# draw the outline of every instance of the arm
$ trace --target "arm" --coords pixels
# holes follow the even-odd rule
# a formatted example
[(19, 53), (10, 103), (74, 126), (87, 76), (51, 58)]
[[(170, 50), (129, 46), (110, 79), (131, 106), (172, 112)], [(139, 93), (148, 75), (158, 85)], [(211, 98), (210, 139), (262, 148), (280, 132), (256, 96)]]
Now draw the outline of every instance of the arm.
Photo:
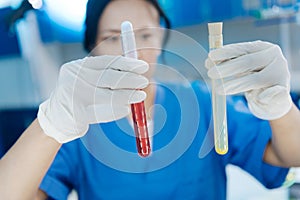
[(36, 196), (40, 182), (47, 171), (55, 156), (61, 146), (57, 141), (44, 134), (37, 120), (35, 120), (22, 135), (16, 143), (0, 161), (0, 199), (32, 199)]
[[(146, 93), (140, 90), (148, 85), (148, 79), (141, 75), (147, 71), (149, 67), (146, 62), (139, 60), (131, 59), (119, 56), (95, 56), (67, 63), (61, 67), (57, 86), (49, 98), (39, 106), (38, 117), (22, 135), (0, 162), (0, 199), (14, 200), (17, 199), (45, 199), (47, 195), (40, 190), (38, 188), (43, 178), (62, 144), (74, 140), (83, 136), (87, 131), (90, 124), (94, 123), (109, 122), (126, 116), (130, 113), (129, 104), (143, 101), (146, 97)], [(97, 113), (101, 113), (101, 115), (94, 116)], [(113, 81), (118, 80), (118, 85)]]
[(266, 148), (264, 159), (267, 162), (271, 164), (285, 167), (300, 166), (300, 144), (299, 146), (300, 138), (300, 113), (297, 107), (294, 104), (291, 109), (287, 114), (280, 118), (275, 120), (271, 120), (270, 123), (272, 130), (272, 135), (273, 133), (272, 139)]

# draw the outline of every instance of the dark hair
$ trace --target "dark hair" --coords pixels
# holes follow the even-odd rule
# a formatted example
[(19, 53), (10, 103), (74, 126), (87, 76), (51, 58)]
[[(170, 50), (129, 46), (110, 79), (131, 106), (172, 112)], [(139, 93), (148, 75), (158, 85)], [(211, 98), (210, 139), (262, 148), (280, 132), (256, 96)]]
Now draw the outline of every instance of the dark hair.
[[(89, 52), (95, 47), (96, 43), (98, 24), (100, 18), (104, 10), (107, 5), (111, 0), (89, 0), (87, 4), (86, 11), (85, 26), (84, 43), (83, 43), (85, 51)], [(158, 0), (145, 0), (150, 3), (155, 7), (158, 12), (161, 19), (164, 20), (165, 26), (168, 30), (171, 26), (170, 21), (162, 9), (157, 1)]]

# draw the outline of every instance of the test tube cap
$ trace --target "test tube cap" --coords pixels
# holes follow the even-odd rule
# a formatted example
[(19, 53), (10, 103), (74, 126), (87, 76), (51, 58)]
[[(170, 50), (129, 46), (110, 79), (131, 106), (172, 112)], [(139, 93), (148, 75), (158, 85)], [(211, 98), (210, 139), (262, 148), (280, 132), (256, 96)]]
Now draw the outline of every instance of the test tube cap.
[(208, 29), (209, 35), (220, 35), (222, 34), (222, 30), (223, 24), (222, 22), (216, 22), (214, 23), (208, 23)]
[(121, 31), (125, 33), (126, 32), (133, 31), (133, 27), (131, 23), (132, 22), (127, 21), (123, 21), (125, 22), (122, 22), (121, 27)]

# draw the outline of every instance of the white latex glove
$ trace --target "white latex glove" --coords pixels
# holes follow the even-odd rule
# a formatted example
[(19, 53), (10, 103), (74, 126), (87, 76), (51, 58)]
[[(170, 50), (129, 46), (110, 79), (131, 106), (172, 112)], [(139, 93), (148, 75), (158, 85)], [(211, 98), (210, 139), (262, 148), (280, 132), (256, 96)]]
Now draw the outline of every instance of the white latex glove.
[(242, 43), (227, 45), (219, 49), (214, 50), (210, 52), (206, 61), (206, 67), (209, 68), (208, 75), (211, 79), (223, 79), (223, 84), (216, 87), (218, 93), (227, 95), (245, 92), (245, 96), (247, 100), (250, 111), (256, 116), (262, 119), (268, 120), (272, 120), (280, 118), (288, 112), (293, 104), (290, 95), (290, 76), (287, 62), (283, 55), (279, 46), (267, 42), (259, 41)]
[(60, 70), (59, 79), (56, 87), (49, 99), (42, 103), (39, 108), (38, 115), (38, 120), (41, 127), (47, 135), (57, 140), (58, 142), (63, 143), (73, 140), (82, 136), (87, 132), (89, 124), (96, 123), (107, 122), (119, 119), (129, 114), (130, 110), (129, 104), (143, 101), (146, 97), (146, 93), (137, 89), (146, 88), (149, 82), (142, 74), (146, 72), (149, 68), (147, 63), (143, 61), (119, 56), (98, 56), (96, 57), (89, 57), (64, 64)]

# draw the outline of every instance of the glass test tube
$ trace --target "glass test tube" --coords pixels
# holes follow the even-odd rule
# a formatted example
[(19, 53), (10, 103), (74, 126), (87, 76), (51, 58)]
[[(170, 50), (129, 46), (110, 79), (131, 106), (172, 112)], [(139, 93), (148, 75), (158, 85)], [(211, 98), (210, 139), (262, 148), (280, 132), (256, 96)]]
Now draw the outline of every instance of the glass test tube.
[[(214, 136), (215, 150), (217, 153), (222, 155), (227, 153), (228, 149), (228, 133), (227, 128), (226, 105), (226, 95), (221, 95), (216, 93), (216, 86), (218, 85), (222, 85), (222, 79), (217, 79), (219, 80), (212, 80), (212, 104), (213, 114), (214, 132)], [(217, 22), (219, 23), (208, 23), (209, 39), (209, 44), (210, 50), (211, 50), (222, 47), (223, 45), (222, 26), (222, 22)]]
[[(151, 151), (150, 142), (148, 132), (144, 102), (140, 102), (140, 103), (131, 104), (132, 117), (133, 121), (134, 129), (136, 138), (136, 142), (138, 153), (141, 157), (146, 157), (150, 155)], [(125, 57), (129, 57), (132, 58), (137, 59), (137, 54), (136, 49), (135, 38), (132, 25), (130, 22), (126, 21), (121, 24), (121, 35), (123, 52)]]

